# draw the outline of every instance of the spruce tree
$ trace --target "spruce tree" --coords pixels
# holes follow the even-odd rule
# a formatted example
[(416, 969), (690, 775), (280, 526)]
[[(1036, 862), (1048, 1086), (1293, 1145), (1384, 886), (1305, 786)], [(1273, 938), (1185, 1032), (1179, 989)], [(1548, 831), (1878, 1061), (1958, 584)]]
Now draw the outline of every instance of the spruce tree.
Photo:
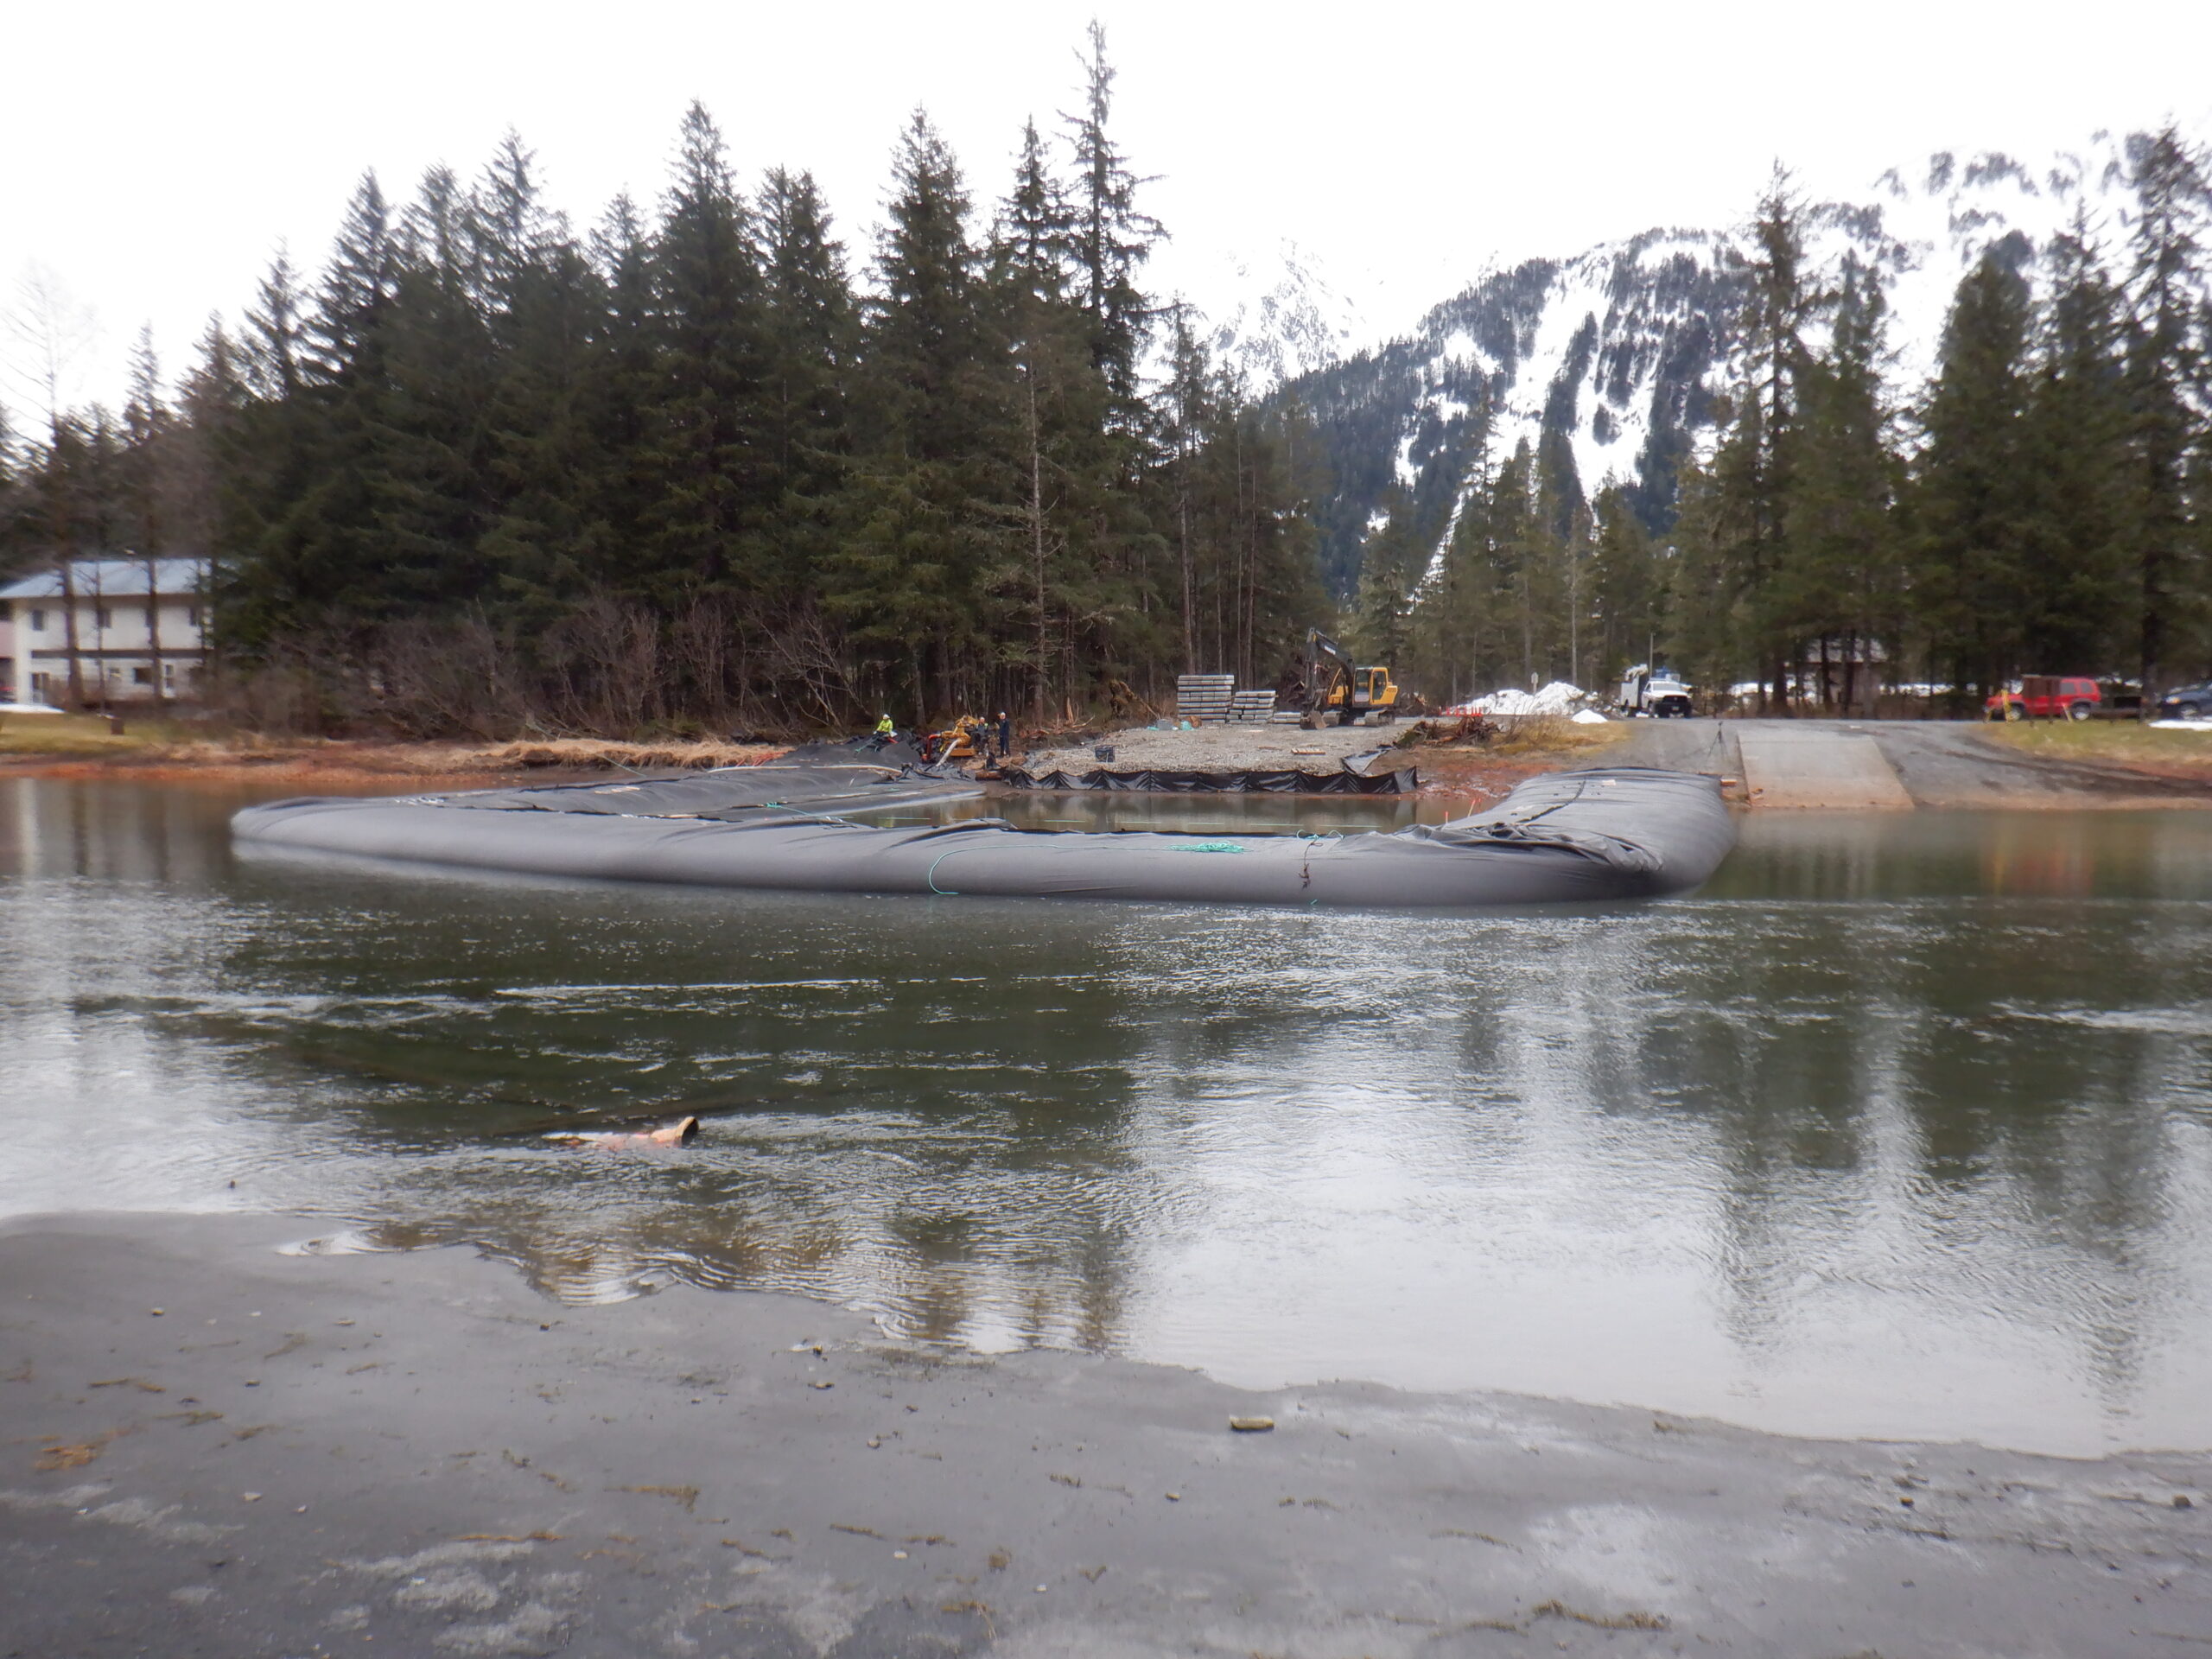
[(2078, 216), (2071, 230), (2056, 239), (2049, 253), (2050, 299), (2041, 312), (2024, 438), (2025, 478), (2033, 489), (2025, 529), (2022, 665), (2052, 672), (2117, 672), (2136, 657), (2139, 645), (2126, 547), (2128, 393), (2120, 296), (2101, 261), (2085, 221)]
[(487, 486), (480, 561), (497, 581), (497, 611), (518, 639), (538, 639), (599, 577), (601, 505), (595, 494), (608, 466), (588, 404), (596, 352), (606, 334), (608, 299), (605, 280), (561, 219), (541, 207), (532, 172), (533, 156), (509, 132), (471, 197), (478, 307), (493, 354), (483, 417)]
[(2196, 599), (2199, 563), (2191, 499), (2192, 467), (2204, 442), (2208, 410), (2207, 359), (2202, 339), (2206, 298), (2202, 262), (2208, 212), (2212, 212), (2204, 154), (2171, 125), (2154, 134), (2130, 138), (2130, 182), (2137, 204), (2130, 239), (2128, 378), (2133, 480), (2133, 537), (2139, 587), (2139, 663), (2146, 708), (2154, 703), (2202, 611)]
[(969, 231), (969, 200), (957, 160), (922, 111), (917, 111), (902, 134), (893, 157), (893, 194), (876, 255), (879, 296), (868, 317), (865, 448), (848, 505), (849, 531), (829, 572), (827, 600), (865, 656), (869, 678), (888, 696), (896, 688), (917, 716), (981, 694), (975, 650), (982, 641), (987, 574), (1008, 560), (1009, 528), (1019, 521), (1017, 486), (1010, 468), (1012, 398), (1004, 351), (983, 304), (982, 260)]
[(1658, 548), (1643, 525), (1633, 490), (1616, 484), (1600, 492), (1595, 505), (1594, 600), (1599, 625), (1592, 684), (1611, 683), (1632, 664), (1652, 661), (1667, 612), (1666, 569)]
[(1819, 315), (1822, 299), (1805, 270), (1802, 203), (1787, 171), (1777, 166), (1755, 219), (1742, 322), (1735, 423), (1717, 453), (1713, 472), (1727, 564), (1734, 567), (1749, 659), (1758, 665), (1768, 711), (1786, 713), (1789, 662), (1795, 650), (1783, 569), (1789, 556), (1786, 517), (1799, 456), (1802, 386), (1812, 355), (1805, 335)]
[(652, 331), (658, 387), (640, 461), (650, 480), (650, 552), (639, 588), (667, 610), (708, 592), (760, 595), (766, 583), (760, 556), (772, 481), (761, 429), (767, 366), (766, 315), (759, 262), (746, 207), (738, 194), (720, 132), (702, 105), (693, 104), (682, 123), (678, 160), (651, 256), (654, 288)]
[(1046, 721), (1055, 671), (1071, 683), (1074, 617), (1087, 607), (1082, 594), (1095, 499), (1112, 466), (1102, 442), (1106, 403), (1105, 382), (1090, 359), (1085, 314), (1073, 300), (1072, 213), (1061, 182), (1052, 175), (1033, 122), (1025, 123), (1012, 190), (1001, 205), (992, 242), (990, 289), (1016, 384), (1017, 486), (1021, 499), (1020, 603), (1027, 626), (1005, 642), (1008, 669), (1026, 676), (1033, 719)]
[(580, 553), (586, 584), (594, 590), (633, 598), (650, 582), (651, 565), (640, 552), (648, 533), (647, 513), (655, 495), (651, 442), (662, 391), (658, 362), (652, 251), (635, 207), (626, 195), (617, 195), (590, 236), (588, 255), (595, 286), (601, 296), (579, 387), (580, 411), (594, 467), (580, 493), (586, 521)]
[(1147, 181), (1133, 175), (1109, 129), (1115, 72), (1107, 61), (1104, 27), (1094, 19), (1089, 28), (1089, 55), (1079, 57), (1084, 74), (1084, 104), (1078, 113), (1063, 114), (1075, 162), (1072, 239), (1081, 302), (1090, 316), (1092, 361), (1109, 384), (1117, 429), (1133, 435), (1142, 429), (1141, 365), (1151, 324), (1150, 307), (1137, 282), (1138, 271), (1165, 233), (1160, 224), (1136, 207), (1138, 189)]
[(842, 247), (830, 233), (830, 218), (810, 175), (771, 169), (760, 192), (756, 213), (761, 238), (766, 302), (766, 365), (763, 418), (766, 493), (772, 503), (765, 536), (771, 581), (789, 602), (817, 592), (823, 564), (835, 543), (836, 502), (846, 484), (852, 444), (850, 399), (859, 348), (859, 321)]
[[(389, 206), (372, 172), (364, 175), (348, 204), (332, 255), (311, 307), (302, 307), (296, 331), (282, 283), (287, 273), (280, 259), (264, 291), (260, 396), (233, 431), (231, 446), (240, 485), (230, 496), (225, 540), (237, 552), (217, 593), (219, 643), (251, 661), (283, 639), (342, 635), (388, 613), (388, 554), (376, 517), (390, 401), (389, 333), (400, 272)], [(292, 391), (283, 390), (286, 373), (297, 374)]]
[[(1803, 373), (1800, 452), (1785, 509), (1785, 531), (1791, 555), (1777, 582), (1779, 611), (1796, 633), (1818, 640), (1821, 671), (1817, 696), (1825, 712), (1839, 693), (1845, 713), (1873, 707), (1872, 645), (1896, 634), (1903, 604), (1903, 576), (1892, 515), (1899, 477), (1879, 374), (1886, 305), (1878, 276), (1847, 255), (1831, 312), (1829, 341)], [(1831, 648), (1841, 651), (1840, 673), (1830, 670)]]
[(2019, 664), (2026, 601), (2023, 577), (2031, 552), (2024, 518), (2034, 490), (2024, 426), (2029, 390), (2030, 297), (2026, 285), (2000, 249), (1987, 250), (1961, 281), (1943, 333), (1939, 369), (1921, 419), (1925, 438), (1913, 498), (1922, 588), (1922, 620), (1954, 686), (1980, 698), (2000, 688)]
[(498, 509), (488, 439), (499, 367), (498, 348), (482, 306), (484, 287), (474, 204), (448, 168), (429, 168), (395, 236), (395, 281), (381, 354), (385, 379), (372, 449), (370, 512), (383, 565), (374, 614), (379, 619), (433, 612), (485, 594), (493, 574), (482, 557), (482, 539)]

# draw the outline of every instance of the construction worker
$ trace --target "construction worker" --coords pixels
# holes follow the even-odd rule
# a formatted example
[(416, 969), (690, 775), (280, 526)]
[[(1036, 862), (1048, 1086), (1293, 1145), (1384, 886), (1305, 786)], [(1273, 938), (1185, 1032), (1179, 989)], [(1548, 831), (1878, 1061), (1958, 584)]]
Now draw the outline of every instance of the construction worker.
[(895, 735), (895, 728), (892, 718), (887, 712), (880, 715), (873, 734), (879, 738), (890, 739)]
[(1013, 728), (1009, 714), (1002, 709), (998, 716), (997, 726), (997, 741), (1000, 758), (1002, 762), (1012, 754)]

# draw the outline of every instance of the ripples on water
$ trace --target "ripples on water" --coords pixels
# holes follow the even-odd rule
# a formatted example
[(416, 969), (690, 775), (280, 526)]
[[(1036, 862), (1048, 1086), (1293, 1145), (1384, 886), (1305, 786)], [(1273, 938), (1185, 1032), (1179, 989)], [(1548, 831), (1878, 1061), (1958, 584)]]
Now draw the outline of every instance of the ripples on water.
[[(1433, 917), (993, 900), (734, 893), (520, 880), (232, 856), (225, 818), (243, 798), (184, 790), (18, 780), (0, 783), (0, 1017), (6, 1038), (0, 1210), (296, 1208), (329, 1249), (464, 1242), (501, 1255), (559, 1298), (607, 1300), (671, 1281), (798, 1290), (866, 1309), (897, 1332), (995, 1349), (1041, 1342), (1116, 1351), (1258, 1384), (1337, 1376), (1623, 1401), (1799, 1432), (1980, 1438), (2049, 1449), (2212, 1443), (2211, 821), (2196, 813), (1756, 818), (1716, 883), (1694, 899), (1618, 911)], [(545, 1132), (683, 1109), (708, 1117), (696, 1148), (630, 1154), (549, 1145)], [(1216, 804), (1159, 808), (1217, 828)], [(1372, 810), (1331, 803), (1325, 829)]]

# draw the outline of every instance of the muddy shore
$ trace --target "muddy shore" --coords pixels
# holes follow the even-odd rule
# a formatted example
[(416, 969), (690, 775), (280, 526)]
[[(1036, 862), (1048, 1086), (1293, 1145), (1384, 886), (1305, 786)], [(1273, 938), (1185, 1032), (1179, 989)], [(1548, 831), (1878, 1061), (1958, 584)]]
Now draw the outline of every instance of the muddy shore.
[[(860, 1318), (793, 1298), (677, 1288), (614, 1306), (561, 1306), (535, 1296), (509, 1268), (458, 1251), (344, 1255), (279, 1253), (315, 1224), (286, 1217), (79, 1216), (18, 1220), (0, 1230), (0, 1653), (26, 1656), (376, 1654), (935, 1656), (1674, 1654), (2170, 1655), (2212, 1638), (2212, 1454), (2149, 1452), (2078, 1463), (1972, 1447), (1795, 1440), (1669, 1416), (1493, 1395), (1415, 1395), (1351, 1382), (1249, 1394), (1180, 1370), (1052, 1351), (985, 1357), (887, 1340)], [(1257, 1414), (1276, 1427), (1237, 1433), (1230, 1418)]]

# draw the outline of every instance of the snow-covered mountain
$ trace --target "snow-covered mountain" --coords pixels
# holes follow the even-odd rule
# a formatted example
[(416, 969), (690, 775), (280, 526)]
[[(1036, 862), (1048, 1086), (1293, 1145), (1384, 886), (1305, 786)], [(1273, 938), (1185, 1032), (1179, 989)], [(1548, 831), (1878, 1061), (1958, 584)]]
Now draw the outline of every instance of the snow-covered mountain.
[(1322, 276), (1312, 257), (1294, 240), (1284, 239), (1263, 255), (1228, 254), (1204, 283), (1210, 293), (1233, 296), (1223, 313), (1207, 318), (1205, 340), (1214, 360), (1235, 367), (1255, 394), (1334, 365), (1374, 337), (1357, 304)]
[[(1393, 499), (1405, 500), (1438, 537), (1452, 518), (1478, 409), (1486, 389), (1497, 411), (1492, 454), (1556, 431), (1571, 448), (1582, 489), (1592, 495), (1610, 479), (1629, 485), (1649, 518), (1664, 521), (1675, 455), (1711, 441), (1713, 394), (1723, 385), (1748, 225), (1724, 230), (1656, 229), (1564, 259), (1536, 259), (1488, 272), (1433, 309), (1408, 335), (1301, 373), (1300, 355), (1357, 334), (1325, 283), (1298, 263), (1217, 342), (1267, 381), (1268, 368), (1314, 410), (1330, 445), (1337, 489), (1323, 510), (1326, 575), (1347, 596), (1357, 580), (1361, 540)], [(1891, 305), (1891, 387), (1899, 397), (1915, 395), (1933, 367), (1947, 309), (1959, 278), (1991, 245), (2004, 243), (2032, 281), (2038, 255), (2083, 212), (2093, 238), (2114, 252), (2126, 228), (2125, 139), (2101, 133), (2084, 149), (2028, 163), (1999, 154), (1932, 156), (1924, 166), (1885, 172), (1859, 200), (1817, 204), (1807, 209), (1808, 249), (1815, 270), (1833, 271), (1848, 251), (1882, 276)], [(1297, 319), (1275, 344), (1265, 339), (1277, 315)]]

